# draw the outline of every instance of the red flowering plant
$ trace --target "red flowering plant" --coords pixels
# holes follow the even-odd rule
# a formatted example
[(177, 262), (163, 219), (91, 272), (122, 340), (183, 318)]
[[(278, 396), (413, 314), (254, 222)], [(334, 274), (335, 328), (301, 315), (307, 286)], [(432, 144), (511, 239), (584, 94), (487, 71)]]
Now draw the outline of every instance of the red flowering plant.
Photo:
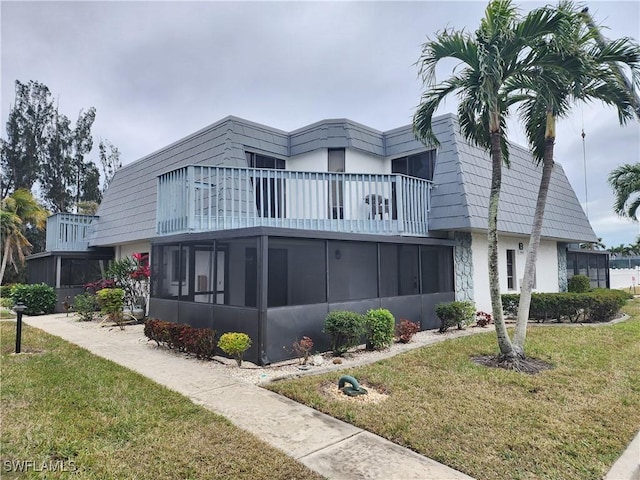
[(149, 258), (148, 254), (135, 253), (130, 257), (125, 257), (112, 262), (107, 271), (107, 277), (113, 281), (116, 287), (124, 289), (124, 302), (127, 307), (132, 310), (138, 308), (143, 310), (146, 317), (146, 309), (149, 292), (149, 281), (150, 275)]

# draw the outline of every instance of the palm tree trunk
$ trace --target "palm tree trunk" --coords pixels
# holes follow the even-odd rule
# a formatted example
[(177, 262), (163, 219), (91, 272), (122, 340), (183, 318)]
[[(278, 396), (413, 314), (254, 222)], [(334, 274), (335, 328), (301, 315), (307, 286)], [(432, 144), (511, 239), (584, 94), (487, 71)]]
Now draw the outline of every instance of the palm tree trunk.
[(501, 185), (502, 161), (502, 153), (500, 145), (501, 138), (499, 132), (491, 132), (491, 147), (492, 175), (488, 217), (488, 262), (490, 294), (494, 321), (499, 349), (502, 355), (507, 358), (514, 358), (515, 354), (504, 321), (500, 290), (498, 263), (498, 247), (497, 220), (499, 200)]
[(10, 242), (10, 238), (6, 237), (5, 240), (4, 253), (0, 269), (0, 284), (2, 284), (2, 282), (6, 268), (7, 262), (9, 256), (11, 244)]
[(517, 354), (523, 358), (525, 354), (524, 349), (535, 273), (535, 269), (539, 247), (547, 196), (554, 163), (553, 159), (555, 136), (555, 118), (552, 113), (548, 111), (547, 118), (547, 127), (545, 135), (545, 148), (543, 158), (543, 170), (538, 193), (531, 234), (528, 247), (523, 280), (521, 287), (516, 325), (513, 341), (513, 346)]

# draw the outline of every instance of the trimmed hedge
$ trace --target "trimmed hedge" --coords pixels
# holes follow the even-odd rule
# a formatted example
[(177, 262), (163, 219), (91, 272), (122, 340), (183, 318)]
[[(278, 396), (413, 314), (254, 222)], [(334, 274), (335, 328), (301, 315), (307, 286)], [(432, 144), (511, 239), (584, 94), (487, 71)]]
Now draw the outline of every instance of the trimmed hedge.
[(437, 316), (441, 322), (440, 333), (444, 333), (449, 328), (457, 325), (458, 329), (462, 329), (463, 327), (472, 323), (475, 319), (475, 306), (473, 302), (467, 301), (455, 301), (447, 303), (441, 303), (436, 306), (435, 311)]
[(369, 310), (365, 316), (365, 323), (367, 331), (367, 349), (379, 350), (390, 346), (393, 344), (395, 329), (395, 319), (391, 312), (387, 309), (380, 308)]
[[(541, 322), (553, 319), (557, 321), (567, 320), (573, 323), (580, 321), (585, 322), (603, 322), (611, 320), (630, 297), (628, 293), (621, 290), (596, 289), (585, 293), (536, 293), (532, 294), (529, 318)], [(519, 294), (503, 294), (502, 303), (505, 314), (515, 317), (518, 310)]]
[(32, 315), (49, 314), (54, 312), (57, 299), (54, 289), (46, 284), (42, 283), (40, 284), (17, 284), (12, 287), (9, 294), (14, 304), (23, 303), (26, 307), (24, 313), (28, 315)]
[(187, 325), (153, 319), (148, 319), (144, 325), (144, 333), (147, 338), (156, 342), (158, 346), (162, 346), (182, 352), (194, 354), (198, 359), (210, 359), (215, 355), (216, 341), (216, 332), (208, 328), (197, 328)]
[(335, 355), (339, 356), (343, 354), (350, 348), (357, 347), (360, 343), (360, 339), (365, 330), (365, 321), (363, 315), (353, 312), (336, 310), (329, 313), (326, 317), (323, 332), (331, 335), (332, 343), (332, 350)]

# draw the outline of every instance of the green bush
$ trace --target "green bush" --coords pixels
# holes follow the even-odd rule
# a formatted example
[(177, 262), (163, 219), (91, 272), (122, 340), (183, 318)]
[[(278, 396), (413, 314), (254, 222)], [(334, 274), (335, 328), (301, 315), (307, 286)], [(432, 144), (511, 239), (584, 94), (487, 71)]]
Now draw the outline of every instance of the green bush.
[(366, 314), (364, 319), (367, 332), (367, 349), (379, 350), (391, 346), (393, 342), (395, 330), (395, 319), (389, 310), (380, 308), (369, 310)]
[(629, 297), (627, 293), (619, 290), (596, 289), (588, 294), (588, 300), (585, 309), (585, 318), (592, 322), (605, 322), (613, 319), (620, 309), (625, 304)]
[[(590, 322), (598, 322), (607, 321), (614, 317), (619, 310), (630, 297), (629, 293), (619, 290), (596, 289), (585, 293), (536, 293), (532, 294), (529, 316), (529, 319), (541, 322), (553, 319), (557, 321), (568, 321), (574, 323), (579, 321)], [(515, 304), (516, 313), (519, 295), (515, 294), (502, 295), (503, 308), (505, 312)]]
[(14, 302), (12, 298), (7, 296), (8, 297), (0, 297), (0, 306), (9, 309), (13, 308), (14, 304)]
[(591, 290), (589, 277), (584, 275), (575, 275), (568, 280), (568, 292), (575, 293), (585, 293)]
[(10, 296), (14, 303), (23, 303), (26, 307), (25, 314), (30, 315), (49, 314), (54, 312), (57, 299), (54, 289), (43, 283), (41, 284), (15, 284), (11, 290)]
[(469, 301), (456, 301), (448, 303), (441, 303), (436, 306), (436, 314), (441, 321), (441, 325), (439, 332), (443, 333), (449, 328), (455, 325), (460, 329), (467, 325), (471, 324), (475, 319), (475, 305)]
[(504, 315), (512, 317), (517, 317), (519, 302), (519, 294), (502, 294), (501, 297), (502, 304)]
[(124, 318), (123, 314), (124, 300), (124, 291), (119, 288), (105, 288), (97, 292), (98, 303), (102, 314), (107, 316), (109, 320), (115, 322), (122, 330), (124, 327)]
[(73, 304), (73, 310), (78, 313), (81, 321), (90, 321), (94, 320), (99, 309), (98, 300), (96, 295), (87, 292), (75, 296)]
[(242, 363), (242, 358), (245, 351), (248, 350), (251, 345), (251, 340), (248, 334), (236, 332), (228, 332), (221, 336), (218, 342), (218, 346), (222, 351), (236, 359), (237, 364), (240, 367)]
[(335, 355), (339, 356), (345, 353), (348, 349), (359, 345), (361, 337), (365, 330), (364, 317), (360, 314), (349, 311), (336, 310), (329, 313), (326, 317), (323, 332), (331, 335), (332, 350)]

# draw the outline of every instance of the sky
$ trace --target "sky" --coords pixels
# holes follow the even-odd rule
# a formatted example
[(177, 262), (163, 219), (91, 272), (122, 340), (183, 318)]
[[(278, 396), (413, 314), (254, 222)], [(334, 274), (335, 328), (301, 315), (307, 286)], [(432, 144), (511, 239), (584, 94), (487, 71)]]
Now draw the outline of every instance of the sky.
[[(130, 163), (230, 114), (287, 131), (329, 118), (347, 118), (381, 131), (410, 124), (424, 88), (416, 66), (423, 43), (445, 28), (474, 32), (488, 2), (482, 1), (350, 2), (185, 2), (177, 1), (41, 2), (0, 0), (1, 97), (2, 133), (14, 98), (14, 81), (36, 80), (47, 85), (57, 100), (60, 111), (75, 121), (79, 112), (93, 106), (98, 112), (93, 128), (94, 148), (89, 156), (99, 165), (97, 147), (99, 139), (107, 139), (120, 149), (123, 164)], [(609, 247), (633, 243), (640, 232), (638, 224), (620, 218), (612, 211), (613, 194), (606, 181), (610, 171), (622, 164), (640, 162), (640, 122), (634, 121), (620, 127), (616, 112), (598, 103), (575, 105), (571, 116), (559, 122), (554, 157), (563, 167), (598, 237)], [(584, 2), (607, 39), (629, 37), (640, 40), (640, 1), (615, 1)], [(509, 124), (509, 138), (517, 144), (527, 145), (516, 117)], [(445, 63), (436, 75), (439, 81), (448, 77), (457, 65)], [(545, 2), (514, 1), (523, 13)], [(437, 113), (455, 112), (456, 102), (453, 96)]]

